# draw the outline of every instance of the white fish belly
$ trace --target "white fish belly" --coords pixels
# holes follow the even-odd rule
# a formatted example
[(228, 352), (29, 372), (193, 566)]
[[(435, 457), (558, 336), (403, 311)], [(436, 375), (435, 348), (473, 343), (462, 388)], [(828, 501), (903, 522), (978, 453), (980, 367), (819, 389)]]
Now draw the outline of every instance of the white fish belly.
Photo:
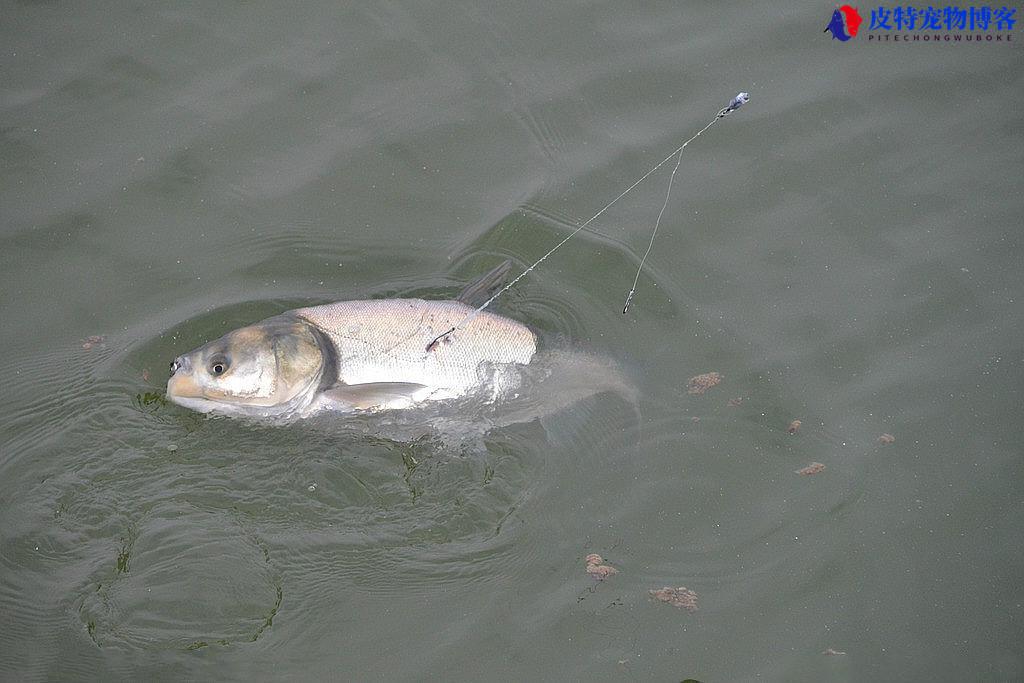
[(434, 398), (459, 396), (493, 379), (495, 369), (510, 364), (528, 364), (536, 351), (536, 337), (527, 327), (513, 320), (485, 311), (427, 351), (427, 345), (439, 335), (461, 322), (474, 309), (457, 301), (428, 301), (416, 299), (391, 299), (364, 301), (349, 301), (299, 309), (292, 312), (320, 328), (334, 345), (337, 356), (339, 381), (349, 385), (384, 382), (417, 383), (432, 389)]

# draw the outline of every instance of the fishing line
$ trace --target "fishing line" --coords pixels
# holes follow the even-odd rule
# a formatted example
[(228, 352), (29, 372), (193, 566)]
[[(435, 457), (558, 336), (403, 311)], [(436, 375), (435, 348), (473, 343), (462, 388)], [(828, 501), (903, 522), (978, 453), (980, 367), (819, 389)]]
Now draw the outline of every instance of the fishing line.
[(425, 347), (429, 353), (441, 340), (467, 324), (488, 307), (500, 296), (533, 270), (573, 237), (583, 230), (612, 206), (670, 160), (679, 155), (671, 175), (665, 201), (659, 215), (648, 247), (640, 263), (633, 285), (624, 305), (623, 312), (625, 314), (634, 295), (639, 276), (647, 257), (651, 250), (672, 189), (672, 182), (681, 162), (682, 153), (688, 144), (701, 135), (721, 119), (735, 111), (750, 100), (749, 93), (740, 92), (707, 124), (678, 147), (664, 159), (651, 168), (610, 202), (576, 228), (536, 261), (486, 301), (453, 326), (436, 337)]
[(640, 262), (631, 288), (626, 298), (622, 312), (625, 315), (635, 294), (637, 284), (643, 267), (652, 249), (660, 224), (662, 218), (670, 198), (674, 178), (679, 168), (682, 157), (682, 148), (680, 148), (675, 165), (670, 176), (665, 198), (663, 205), (659, 213), (647, 248)]

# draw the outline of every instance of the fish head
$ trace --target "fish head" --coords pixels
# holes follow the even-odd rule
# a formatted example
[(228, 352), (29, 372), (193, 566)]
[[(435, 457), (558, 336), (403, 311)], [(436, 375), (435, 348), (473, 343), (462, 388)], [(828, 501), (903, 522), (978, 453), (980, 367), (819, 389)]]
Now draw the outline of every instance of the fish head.
[(281, 315), (235, 330), (190, 352), (177, 357), (171, 364), (171, 376), (167, 385), (167, 398), (173, 402), (196, 411), (263, 415), (284, 413), (303, 408), (311, 401), (324, 375), (327, 362), (319, 334), (309, 323), (295, 317)]

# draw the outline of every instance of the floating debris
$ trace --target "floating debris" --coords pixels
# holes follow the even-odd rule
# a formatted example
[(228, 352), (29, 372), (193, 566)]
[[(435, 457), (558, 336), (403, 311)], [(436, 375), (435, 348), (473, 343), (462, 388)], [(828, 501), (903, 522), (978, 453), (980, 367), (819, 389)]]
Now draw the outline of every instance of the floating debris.
[(143, 381), (148, 382), (150, 379), (150, 372), (148, 368), (147, 369), (143, 369), (141, 374), (142, 376)]
[(81, 345), (84, 350), (89, 350), (97, 346), (104, 348), (106, 336), (94, 335), (84, 338)]
[(148, 392), (136, 394), (133, 401), (137, 408), (144, 409), (150, 409), (151, 412), (167, 404), (166, 398), (162, 392), (154, 391), (148, 391)]
[(716, 371), (703, 374), (692, 377), (688, 381), (687, 390), (690, 395), (702, 395), (709, 389), (719, 384), (725, 377)]
[(608, 577), (618, 573), (618, 570), (609, 565), (604, 564), (604, 559), (596, 553), (591, 553), (586, 558), (586, 572), (593, 578), (599, 580), (603, 580)]
[(728, 400), (727, 405), (729, 407), (739, 407), (743, 401), (743, 397), (735, 397), (737, 398), (732, 398)]
[(166, 446), (166, 450), (173, 453), (177, 451), (179, 447), (175, 444), (171, 443)]
[(655, 590), (649, 590), (649, 594), (657, 600), (688, 611), (693, 612), (698, 610), (697, 599), (697, 593), (682, 586), (677, 588), (667, 587)]
[(787, 426), (787, 432), (792, 435), (796, 434), (800, 429), (802, 425), (802, 420), (794, 420)]
[(848, 654), (843, 651), (838, 651), (830, 647), (825, 650), (822, 654), (830, 656), (840, 656)]
[(878, 437), (878, 442), (883, 445), (888, 445), (894, 443), (896, 439), (892, 434), (884, 433)]
[(696, 423), (700, 422), (700, 417), (696, 416), (692, 416), (691, 418), (691, 422)]
[(813, 462), (805, 467), (795, 471), (795, 473), (802, 475), (813, 475), (823, 471), (827, 468), (823, 463)]

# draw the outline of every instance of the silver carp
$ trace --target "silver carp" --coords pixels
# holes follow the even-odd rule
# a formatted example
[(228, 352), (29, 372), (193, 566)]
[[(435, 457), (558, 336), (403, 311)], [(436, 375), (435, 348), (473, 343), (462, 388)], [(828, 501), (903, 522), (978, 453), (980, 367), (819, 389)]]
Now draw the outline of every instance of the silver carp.
[(172, 361), (166, 396), (173, 402), (196, 411), (263, 417), (305, 417), (324, 410), (354, 411), (405, 408), (426, 402), (459, 398), (479, 392), (488, 401), (513, 393), (519, 384), (519, 370), (530, 363), (537, 350), (535, 334), (518, 321), (483, 311), (427, 350), (432, 339), (463, 321), (475, 309), (460, 301), (429, 301), (416, 298), (341, 302), (292, 310), (231, 332)]

